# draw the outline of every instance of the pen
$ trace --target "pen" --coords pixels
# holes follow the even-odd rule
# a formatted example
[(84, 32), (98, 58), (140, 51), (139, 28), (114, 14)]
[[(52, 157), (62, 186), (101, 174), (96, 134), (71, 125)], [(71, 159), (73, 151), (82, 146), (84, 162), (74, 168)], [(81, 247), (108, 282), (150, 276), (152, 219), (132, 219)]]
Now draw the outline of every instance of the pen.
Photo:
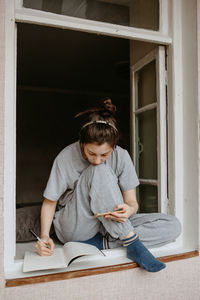
[(45, 244), (45, 242), (40, 239), (35, 232), (31, 229), (29, 229), (29, 231), (33, 236), (37, 238), (37, 240), (41, 242), (46, 248), (50, 249), (49, 245)]

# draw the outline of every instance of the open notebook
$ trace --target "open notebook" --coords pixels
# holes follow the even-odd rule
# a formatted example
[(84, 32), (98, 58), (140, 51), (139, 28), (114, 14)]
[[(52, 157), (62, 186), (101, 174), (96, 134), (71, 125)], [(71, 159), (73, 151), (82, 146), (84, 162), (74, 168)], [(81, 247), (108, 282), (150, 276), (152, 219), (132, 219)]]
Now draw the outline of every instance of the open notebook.
[(105, 256), (105, 254), (100, 250), (97, 247), (79, 242), (68, 242), (61, 248), (56, 248), (51, 256), (39, 256), (36, 252), (32, 251), (27, 251), (25, 252), (23, 268), (23, 272), (28, 272), (40, 270), (55, 269), (62, 268), (66, 268), (71, 262), (79, 257), (87, 255), (92, 255), (97, 256), (95, 255)]

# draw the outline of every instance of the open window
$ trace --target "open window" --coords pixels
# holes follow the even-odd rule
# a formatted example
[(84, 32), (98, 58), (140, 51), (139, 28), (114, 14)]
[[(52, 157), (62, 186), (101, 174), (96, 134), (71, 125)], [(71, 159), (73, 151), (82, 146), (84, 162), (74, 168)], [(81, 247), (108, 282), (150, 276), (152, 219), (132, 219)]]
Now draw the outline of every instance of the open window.
[[(42, 195), (49, 176), (53, 161), (57, 154), (65, 147), (78, 139), (79, 125), (74, 117), (78, 112), (94, 105), (101, 97), (110, 96), (117, 107), (117, 117), (120, 134), (119, 145), (128, 150), (134, 159), (141, 185), (137, 189), (139, 203), (140, 212), (150, 213), (159, 211), (163, 198), (159, 193), (161, 185), (161, 177), (157, 178), (160, 173), (158, 166), (164, 170), (164, 166), (159, 161), (166, 149), (159, 147), (161, 138), (158, 133), (162, 130), (162, 144), (167, 137), (163, 135), (166, 123), (166, 115), (162, 115), (162, 124), (160, 124), (160, 102), (165, 110), (166, 99), (159, 99), (167, 95), (160, 95), (160, 90), (166, 87), (161, 74), (165, 74), (165, 51), (164, 47), (138, 41), (130, 42), (129, 40), (86, 33), (27, 24), (18, 24), (17, 31), (17, 134), (16, 181), (16, 199), (17, 217), (16, 236), (17, 242), (28, 242), (32, 237), (28, 230), (28, 226), (34, 226), (39, 236), (39, 217), (40, 207), (43, 200)], [(23, 258), (27, 244), (17, 243), (16, 252), (16, 259)], [(155, 173), (155, 176), (146, 177), (145, 171)], [(131, 64), (132, 51), (141, 55), (135, 54)], [(130, 94), (130, 83), (135, 93)], [(162, 175), (162, 184), (166, 178), (166, 174)], [(131, 152), (132, 142), (134, 147)], [(139, 141), (139, 134), (142, 140)], [(133, 112), (129, 109), (133, 107)]]

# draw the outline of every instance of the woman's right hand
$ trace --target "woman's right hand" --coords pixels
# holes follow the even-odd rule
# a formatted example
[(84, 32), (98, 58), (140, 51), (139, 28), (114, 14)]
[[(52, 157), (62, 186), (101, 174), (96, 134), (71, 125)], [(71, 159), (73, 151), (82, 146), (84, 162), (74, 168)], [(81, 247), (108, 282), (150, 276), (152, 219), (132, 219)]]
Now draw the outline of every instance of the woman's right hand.
[(50, 256), (53, 252), (54, 248), (54, 244), (53, 240), (49, 237), (48, 236), (45, 236), (41, 237), (41, 239), (48, 247), (49, 245), (49, 248), (45, 247), (40, 241), (37, 242), (35, 246), (36, 250), (37, 253), (41, 256)]

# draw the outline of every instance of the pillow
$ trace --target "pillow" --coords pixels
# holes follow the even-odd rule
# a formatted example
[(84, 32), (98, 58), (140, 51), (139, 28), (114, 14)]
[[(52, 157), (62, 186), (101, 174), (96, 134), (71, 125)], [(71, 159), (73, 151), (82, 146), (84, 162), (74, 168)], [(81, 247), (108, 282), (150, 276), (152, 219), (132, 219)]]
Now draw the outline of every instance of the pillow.
[[(37, 239), (29, 232), (29, 229), (32, 229), (39, 237), (40, 235), (40, 215), (41, 207), (40, 205), (38, 206), (29, 206), (21, 208), (17, 208), (16, 211), (16, 241), (19, 242), (24, 242), (33, 241)], [(51, 228), (50, 234), (54, 234), (53, 224)]]

